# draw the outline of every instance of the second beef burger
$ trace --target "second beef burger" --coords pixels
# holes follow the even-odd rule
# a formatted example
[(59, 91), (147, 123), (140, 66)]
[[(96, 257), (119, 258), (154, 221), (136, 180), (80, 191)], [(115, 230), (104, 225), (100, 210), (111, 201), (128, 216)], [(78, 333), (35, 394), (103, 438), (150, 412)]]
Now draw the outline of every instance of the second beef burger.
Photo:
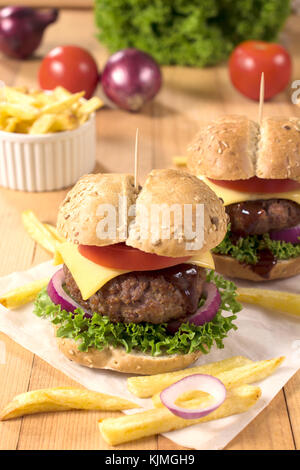
[(190, 171), (203, 180), (223, 200), (230, 222), (228, 233), (220, 245), (213, 250), (213, 254), (217, 271), (229, 276), (257, 281), (264, 281), (289, 277), (300, 273), (300, 122), (298, 118), (273, 117), (264, 119), (261, 126), (244, 116), (233, 115), (220, 118), (202, 128), (189, 148), (188, 166)]
[[(142, 188), (135, 188), (132, 175), (105, 174), (87, 175), (79, 180), (60, 207), (57, 226), (60, 233), (67, 241), (57, 247), (56, 262), (64, 265), (53, 277), (47, 290), (43, 290), (36, 301), (35, 313), (50, 318), (55, 325), (59, 348), (70, 359), (90, 367), (111, 369), (123, 372), (146, 374), (158, 373), (182, 368), (195, 361), (201, 353), (207, 353), (215, 342), (218, 347), (223, 347), (223, 340), (234, 326), (232, 322), (236, 315), (223, 315), (222, 310), (236, 313), (241, 308), (235, 299), (235, 286), (210, 270), (214, 264), (209, 250), (222, 241), (227, 229), (227, 217), (219, 199), (204, 183), (194, 176), (174, 170), (152, 170)], [(203, 205), (204, 213), (200, 216), (203, 233), (196, 231), (198, 205)], [(154, 218), (144, 218), (154, 208), (159, 208)], [(183, 225), (181, 232), (177, 220), (178, 214), (182, 214)], [(186, 219), (184, 210), (188, 205), (192, 221)], [(189, 230), (184, 230), (184, 224), (190, 223)]]

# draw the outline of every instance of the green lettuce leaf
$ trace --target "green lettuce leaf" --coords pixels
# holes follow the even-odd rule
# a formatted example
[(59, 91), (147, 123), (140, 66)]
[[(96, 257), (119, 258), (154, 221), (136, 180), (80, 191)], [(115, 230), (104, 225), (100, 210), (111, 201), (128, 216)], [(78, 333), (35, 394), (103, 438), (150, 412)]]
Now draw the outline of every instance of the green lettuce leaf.
[(286, 260), (300, 256), (300, 244), (294, 244), (281, 241), (277, 241), (271, 240), (269, 234), (259, 235), (254, 235), (245, 237), (241, 237), (237, 240), (232, 240), (230, 228), (229, 228), (225, 237), (221, 243), (215, 248), (212, 251), (217, 254), (229, 255), (236, 259), (240, 262), (254, 265), (258, 263), (259, 259), (259, 251), (267, 248), (271, 251), (277, 260)]
[(98, 31), (97, 35), (102, 45), (105, 44), (111, 52), (130, 47), (134, 47), (149, 53), (161, 64), (177, 64), (195, 66), (203, 66), (215, 64), (225, 60), (235, 46), (245, 40), (254, 39), (273, 41), (277, 38), (278, 34), (290, 12), (290, 6), (291, 0), (156, 0), (95, 0), (95, 20)]
[[(101, 350), (107, 346), (124, 347), (127, 353), (134, 350), (150, 354), (154, 356), (191, 353), (200, 350), (206, 355), (214, 344), (219, 348), (223, 348), (223, 340), (231, 329), (238, 329), (232, 322), (237, 318), (236, 314), (241, 310), (241, 306), (236, 299), (236, 286), (230, 281), (225, 280), (222, 276), (210, 271), (207, 275), (207, 282), (214, 282), (217, 286), (221, 295), (221, 306), (213, 320), (202, 326), (196, 326), (188, 323), (182, 324), (179, 330), (174, 335), (167, 332), (167, 324), (156, 325), (148, 323), (137, 324), (133, 323), (112, 323), (108, 317), (94, 313), (92, 318), (86, 318), (82, 309), (76, 309), (76, 315), (61, 309), (59, 305), (53, 304), (48, 295), (46, 288), (42, 289), (35, 302), (34, 313), (41, 318), (48, 318), (53, 324), (58, 326), (57, 337), (71, 338), (78, 342), (78, 349), (85, 352), (91, 347)], [(224, 317), (222, 310), (233, 313)]]

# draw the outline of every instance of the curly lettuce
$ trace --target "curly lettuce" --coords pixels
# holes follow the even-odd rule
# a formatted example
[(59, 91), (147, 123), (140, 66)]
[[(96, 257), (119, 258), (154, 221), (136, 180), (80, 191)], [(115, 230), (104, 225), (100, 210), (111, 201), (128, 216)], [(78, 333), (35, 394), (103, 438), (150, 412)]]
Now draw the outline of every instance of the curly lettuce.
[(254, 235), (245, 237), (241, 237), (236, 240), (236, 238), (232, 239), (232, 235), (229, 227), (225, 237), (221, 243), (215, 248), (212, 251), (217, 254), (228, 255), (236, 259), (240, 262), (255, 265), (259, 262), (259, 252), (265, 249), (269, 249), (277, 260), (286, 260), (300, 256), (300, 240), (298, 244), (289, 243), (282, 241), (277, 241), (271, 240), (269, 234), (259, 235)]
[[(60, 305), (55, 305), (48, 296), (46, 287), (40, 292), (35, 302), (34, 313), (39, 317), (48, 319), (58, 327), (56, 335), (62, 338), (71, 338), (78, 342), (78, 349), (85, 352), (90, 348), (95, 348), (101, 350), (108, 346), (123, 347), (128, 353), (134, 350), (149, 354), (154, 356), (191, 353), (197, 351), (207, 354), (215, 343), (218, 348), (223, 348), (223, 341), (227, 336), (229, 331), (237, 329), (233, 322), (237, 318), (236, 314), (241, 310), (241, 306), (236, 299), (236, 286), (232, 282), (226, 280), (212, 271), (207, 273), (207, 281), (215, 283), (221, 295), (221, 303), (220, 308), (212, 321), (201, 326), (197, 326), (187, 323), (182, 324), (176, 334), (170, 334), (167, 329), (167, 324), (160, 324), (156, 325), (149, 323), (112, 323), (108, 317), (94, 313), (91, 318), (86, 318), (82, 309), (76, 309), (76, 315), (61, 309)], [(231, 315), (223, 316), (223, 311), (231, 312)]]
[(98, 36), (99, 40), (108, 47), (111, 52), (128, 47), (134, 47), (149, 53), (161, 64), (175, 64), (195, 66), (203, 66), (216, 64), (226, 59), (234, 47), (244, 40), (255, 39), (270, 41), (276, 40), (277, 36), (290, 12), (290, 0), (241, 0), (237, 1), (229, 0), (120, 0), (95, 0), (95, 21), (99, 31)]

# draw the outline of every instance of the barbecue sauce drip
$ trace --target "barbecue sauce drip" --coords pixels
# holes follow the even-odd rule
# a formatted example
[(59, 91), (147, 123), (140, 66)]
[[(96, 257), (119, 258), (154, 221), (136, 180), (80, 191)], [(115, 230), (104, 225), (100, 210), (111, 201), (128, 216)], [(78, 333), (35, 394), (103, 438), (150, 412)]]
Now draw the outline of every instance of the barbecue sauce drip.
[(269, 249), (259, 250), (259, 259), (257, 264), (253, 265), (249, 265), (254, 272), (259, 275), (263, 278), (268, 279), (271, 269), (276, 265), (277, 261), (272, 252)]
[(204, 284), (204, 279), (200, 279), (199, 272), (196, 266), (186, 264), (181, 264), (168, 268), (164, 268), (163, 273), (164, 277), (170, 281), (182, 294), (187, 300), (187, 313), (192, 314), (197, 311), (199, 300), (199, 291), (198, 287), (201, 280)]
[[(277, 264), (277, 260), (273, 254), (269, 249), (266, 248), (257, 252), (259, 257), (258, 261), (255, 265), (246, 263), (242, 263), (251, 268), (251, 270), (263, 278), (268, 279), (271, 269)], [(240, 236), (232, 232), (230, 236), (232, 243), (236, 244)]]

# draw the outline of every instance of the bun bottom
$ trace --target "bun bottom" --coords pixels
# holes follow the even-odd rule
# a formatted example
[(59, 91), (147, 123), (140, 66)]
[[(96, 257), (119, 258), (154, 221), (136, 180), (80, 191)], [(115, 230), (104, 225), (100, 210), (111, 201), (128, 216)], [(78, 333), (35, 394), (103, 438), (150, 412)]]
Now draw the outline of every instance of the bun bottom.
[(232, 278), (246, 279), (252, 281), (269, 281), (277, 279), (284, 279), (300, 274), (300, 257), (292, 258), (289, 260), (280, 260), (270, 270), (268, 278), (263, 277), (251, 269), (249, 265), (239, 263), (236, 259), (230, 256), (215, 254), (213, 254), (215, 265), (215, 271)]
[(79, 350), (75, 340), (68, 338), (57, 338), (58, 346), (61, 352), (69, 359), (82, 365), (93, 368), (113, 370), (124, 373), (135, 373), (141, 375), (149, 375), (169, 372), (182, 369), (195, 362), (202, 353), (200, 351), (187, 354), (155, 357), (141, 353), (136, 352), (126, 353), (125, 349), (121, 348), (114, 348), (111, 346), (106, 348), (101, 351), (95, 348), (90, 348), (86, 353)]

